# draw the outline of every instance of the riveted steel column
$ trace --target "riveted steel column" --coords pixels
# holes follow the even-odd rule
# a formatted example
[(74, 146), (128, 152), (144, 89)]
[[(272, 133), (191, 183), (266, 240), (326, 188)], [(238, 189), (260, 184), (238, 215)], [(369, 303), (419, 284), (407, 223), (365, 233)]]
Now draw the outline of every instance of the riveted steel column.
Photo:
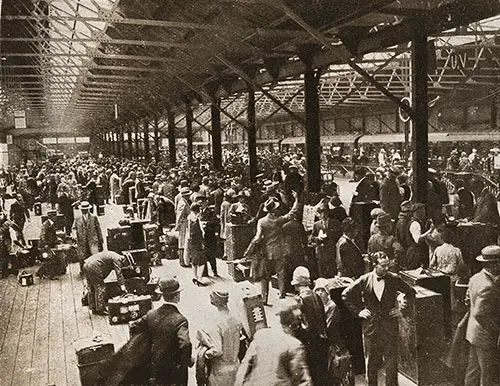
[(310, 63), (305, 62), (307, 69), (304, 75), (304, 82), (306, 125), (305, 131), (306, 147), (307, 175), (308, 192), (319, 192), (321, 188), (321, 167), (320, 136), (319, 95), (318, 88), (320, 76), (319, 71), (311, 68)]
[(149, 121), (145, 120), (143, 126), (143, 130), (144, 152), (144, 156), (145, 160), (149, 162), (151, 158), (150, 156), (149, 129)]
[(158, 162), (160, 161), (160, 139), (159, 126), (159, 122), (157, 117), (155, 117), (153, 122), (154, 134), (154, 151), (155, 161)]
[(247, 84), (248, 99), (247, 110), (247, 117), (248, 125), (247, 129), (248, 139), (248, 146), (249, 168), (249, 178), (250, 184), (256, 183), (256, 178), (258, 167), (257, 162), (256, 139), (256, 122), (255, 99), (255, 89), (249, 84)]
[(138, 122), (137, 121), (134, 125), (134, 135), (135, 149), (134, 154), (135, 158), (139, 159), (140, 157), (140, 146), (139, 127), (140, 123)]
[(427, 36), (425, 20), (420, 20), (415, 29), (413, 42), (412, 63), (412, 74), (413, 86), (412, 95), (414, 110), (413, 130), (412, 135), (413, 159), (413, 169), (415, 192), (415, 201), (421, 203), (427, 203), (428, 175), (428, 85), (427, 52)]
[(188, 167), (192, 166), (193, 160), (193, 126), (192, 128), (193, 120), (193, 114), (189, 99), (186, 102), (185, 118), (186, 122), (186, 129), (187, 151), (187, 163)]
[(211, 128), (212, 150), (213, 160), (215, 169), (219, 171), (222, 170), (222, 155), (221, 132), (221, 123), (220, 102), (220, 98), (211, 103)]
[(175, 117), (174, 113), (170, 110), (169, 109), (167, 118), (168, 120), (168, 139), (169, 155), (170, 167), (175, 167), (176, 165), (176, 159), (175, 126)]
[(128, 158), (133, 158), (133, 148), (132, 133), (132, 129), (130, 125), (131, 124), (127, 125), (127, 142)]

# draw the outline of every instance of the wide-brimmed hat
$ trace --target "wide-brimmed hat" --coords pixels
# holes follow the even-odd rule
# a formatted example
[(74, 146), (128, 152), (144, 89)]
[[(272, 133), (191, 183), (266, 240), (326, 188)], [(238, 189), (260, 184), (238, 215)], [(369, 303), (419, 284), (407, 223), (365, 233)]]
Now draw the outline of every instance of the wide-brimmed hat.
[(211, 293), (211, 295), (216, 302), (224, 304), (227, 304), (229, 299), (229, 291), (228, 293), (225, 289), (217, 288), (219, 289), (214, 289)]
[(192, 193), (190, 189), (188, 188), (190, 187), (182, 187), (179, 192), (180, 192), (181, 195), (191, 195)]
[(310, 274), (309, 270), (305, 267), (301, 266), (298, 266), (293, 272), (293, 276), (292, 278), (291, 285), (310, 285)]
[(161, 280), (159, 283), (157, 292), (165, 296), (172, 295), (173, 295), (182, 291), (180, 284), (176, 278), (174, 277), (169, 277), (171, 278), (166, 278)]
[(370, 215), (372, 219), (377, 219), (378, 217), (379, 216), (386, 213), (383, 209), (379, 208), (375, 208), (370, 211)]
[(262, 192), (268, 192), (272, 191), (277, 187), (278, 183), (277, 181), (266, 180), (263, 184)]
[(280, 207), (280, 203), (278, 199), (274, 197), (270, 197), (264, 204), (264, 208), (263, 208), (265, 212), (270, 212), (274, 211)]
[(484, 247), (481, 251), (481, 255), (479, 255), (476, 259), (477, 261), (484, 262), (493, 262), (500, 263), (500, 246), (494, 245)]
[(385, 213), (378, 215), (376, 222), (379, 227), (392, 226), (392, 219), (390, 215), (386, 213)]
[(88, 209), (86, 210), (90, 209), (91, 206), (89, 202), (87, 201), (82, 201), (80, 205), (80, 209), (83, 210)]
[(231, 189), (229, 189), (225, 192), (225, 196), (229, 198), (231, 198), (235, 196), (236, 194), (235, 190), (230, 188)]
[(318, 289), (323, 289), (328, 293), (329, 293), (330, 283), (329, 285), (329, 280), (325, 278), (317, 278), (315, 282), (314, 291), (315, 291)]

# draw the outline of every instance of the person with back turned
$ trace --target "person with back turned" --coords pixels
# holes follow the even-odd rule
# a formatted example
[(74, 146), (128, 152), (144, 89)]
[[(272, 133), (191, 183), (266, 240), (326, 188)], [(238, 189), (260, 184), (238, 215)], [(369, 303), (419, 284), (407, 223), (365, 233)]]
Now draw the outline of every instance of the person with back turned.
[(151, 338), (150, 355), (150, 374), (149, 385), (160, 386), (186, 386), (188, 382), (188, 367), (193, 365), (191, 356), (192, 346), (189, 335), (189, 327), (187, 319), (179, 311), (177, 305), (180, 300), (180, 294), (182, 290), (179, 283), (175, 277), (169, 277), (160, 281), (159, 288), (163, 296), (164, 302), (160, 307), (150, 311), (140, 319), (130, 324), (130, 331), (131, 335), (148, 332)]
[(482, 263), (483, 269), (470, 278), (467, 298), (470, 302), (470, 312), (467, 324), (466, 339), (470, 343), (468, 363), (466, 371), (465, 386), (498, 386), (500, 382), (500, 304), (500, 246), (492, 245), (482, 249), (481, 254), (475, 259)]

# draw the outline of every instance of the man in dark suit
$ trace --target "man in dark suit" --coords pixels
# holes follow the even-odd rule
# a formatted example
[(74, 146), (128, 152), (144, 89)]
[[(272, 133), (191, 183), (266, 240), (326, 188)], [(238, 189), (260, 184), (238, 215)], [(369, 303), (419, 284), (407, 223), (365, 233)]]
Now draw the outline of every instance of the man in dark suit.
[(131, 323), (130, 330), (131, 334), (148, 331), (151, 336), (151, 342), (150, 385), (161, 386), (182, 386), (188, 384), (188, 369), (192, 364), (191, 354), (192, 346), (189, 336), (188, 321), (178, 310), (177, 305), (180, 299), (181, 288), (179, 282), (174, 278), (165, 278), (159, 284), (159, 288), (163, 296), (165, 303), (157, 309), (151, 310), (138, 321)]
[(40, 244), (41, 248), (54, 248), (57, 243), (57, 236), (56, 234), (55, 219), (58, 213), (54, 210), (52, 210), (47, 213), (48, 219), (41, 225), (40, 236)]
[(473, 220), (474, 222), (487, 223), (495, 225), (500, 225), (500, 218), (498, 210), (497, 201), (495, 197), (485, 185), (483, 181), (479, 179), (475, 180), (475, 184), (480, 192), (477, 198), (476, 207), (475, 205)]
[(64, 189), (58, 193), (58, 212), (64, 215), (64, 222), (65, 232), (67, 236), (70, 236), (74, 220), (74, 212), (73, 203), (71, 198), (66, 189)]
[(339, 239), (336, 245), (336, 257), (337, 269), (340, 276), (353, 278), (355, 279), (361, 276), (365, 271), (362, 253), (355, 240), (356, 234), (356, 225), (354, 221), (351, 217), (348, 217), (342, 221), (343, 234)]
[(500, 338), (500, 246), (493, 245), (482, 248), (481, 255), (476, 258), (483, 264), (483, 269), (470, 279), (467, 297), (470, 301), (470, 315), (468, 321), (466, 333), (466, 339), (470, 343), (468, 364), (466, 372), (465, 386), (473, 386), (500, 385), (500, 352), (499, 348)]
[(379, 187), (377, 183), (374, 178), (374, 174), (365, 172), (365, 174), (358, 184), (353, 195), (352, 199), (351, 204), (357, 202), (364, 202), (379, 201)]
[(322, 202), (316, 209), (319, 215), (320, 219), (314, 223), (312, 233), (309, 238), (310, 244), (314, 245), (316, 259), (318, 267), (318, 277), (331, 278), (337, 274), (336, 253), (335, 248), (338, 241), (342, 234), (341, 223), (337, 220), (330, 217), (330, 210), (328, 202)]
[(20, 237), (20, 241), (23, 245), (25, 242), (23, 233), (25, 222), (30, 219), (30, 215), (28, 210), (25, 205), (24, 201), (21, 194), (17, 193), (15, 196), (15, 201), (11, 204), (9, 216), (11, 221), (17, 226), (18, 232)]
[(474, 206), (474, 196), (473, 194), (465, 184), (464, 180), (458, 178), (455, 182), (456, 193), (459, 198), (455, 204), (457, 208), (457, 218), (462, 219), (466, 218), (469, 219), (472, 217)]
[[(398, 311), (395, 305), (400, 291), (408, 297), (414, 298), (415, 290), (407, 284), (397, 275), (389, 272), (390, 260), (383, 252), (375, 252), (373, 259), (375, 266), (373, 271), (363, 275), (345, 289), (342, 295), (344, 302), (352, 313), (363, 320), (363, 331), (367, 386), (376, 386), (378, 371), (385, 361), (386, 386), (397, 386), (398, 362), (398, 352), (397, 348), (398, 336)], [(400, 297), (401, 308), (406, 307), (406, 300)]]

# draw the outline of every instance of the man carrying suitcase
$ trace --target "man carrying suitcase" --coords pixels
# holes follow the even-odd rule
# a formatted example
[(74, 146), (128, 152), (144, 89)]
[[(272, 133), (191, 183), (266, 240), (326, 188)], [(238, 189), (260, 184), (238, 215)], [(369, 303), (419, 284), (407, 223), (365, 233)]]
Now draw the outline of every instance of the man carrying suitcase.
[(107, 315), (106, 306), (106, 289), (104, 280), (113, 269), (116, 273), (117, 281), (122, 291), (126, 293), (125, 280), (122, 272), (122, 268), (129, 266), (129, 262), (124, 256), (112, 251), (104, 251), (94, 254), (84, 261), (84, 272), (86, 276), (89, 289), (88, 298), (89, 308), (93, 314), (102, 315)]

